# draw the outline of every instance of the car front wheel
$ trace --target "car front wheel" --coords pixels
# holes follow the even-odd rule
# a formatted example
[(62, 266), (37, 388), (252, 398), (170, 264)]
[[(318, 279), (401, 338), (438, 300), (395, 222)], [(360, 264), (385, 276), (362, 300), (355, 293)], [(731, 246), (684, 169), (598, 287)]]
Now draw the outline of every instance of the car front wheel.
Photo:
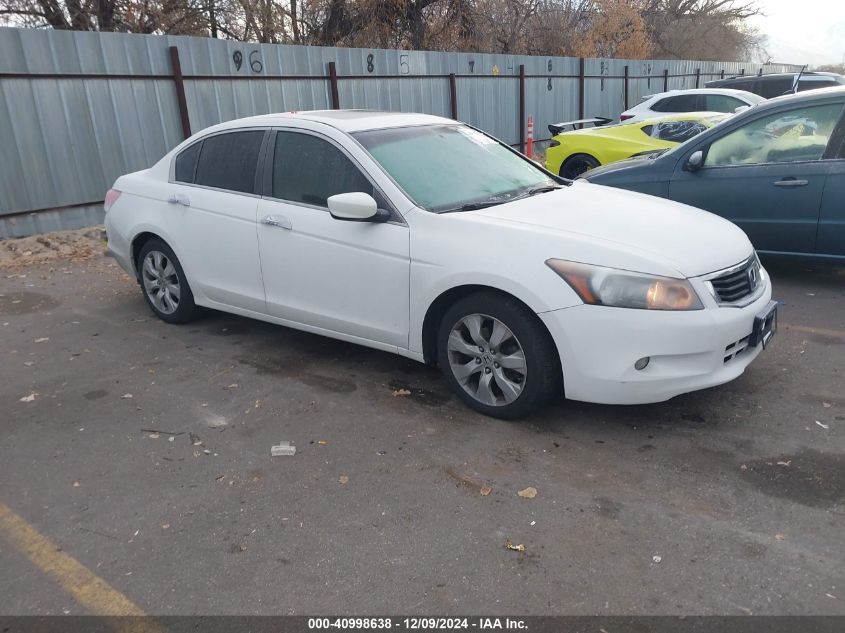
[(438, 359), (447, 381), (459, 397), (470, 407), (486, 415), (508, 419), (524, 417), (542, 408), (559, 392), (562, 382), (556, 348), (543, 324), (531, 310), (511, 296), (490, 292), (480, 292), (459, 300), (444, 315), (439, 329), (438, 348)]

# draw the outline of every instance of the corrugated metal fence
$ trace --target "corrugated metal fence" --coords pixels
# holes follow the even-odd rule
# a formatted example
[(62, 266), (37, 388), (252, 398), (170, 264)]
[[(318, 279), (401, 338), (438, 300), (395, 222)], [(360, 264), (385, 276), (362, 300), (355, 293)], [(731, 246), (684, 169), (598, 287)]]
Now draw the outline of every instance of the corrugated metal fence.
[(466, 121), (516, 146), (524, 139), (526, 118), (533, 115), (538, 136), (545, 136), (548, 123), (596, 115), (613, 117), (644, 95), (670, 88), (688, 88), (723, 75), (793, 70), (792, 66), (686, 61), (609, 60), (486, 54), (268, 45), (201, 38), (0, 28), (0, 237), (12, 237), (93, 224), (102, 221), (102, 194), (119, 175), (150, 166), (188, 134), (229, 119), (272, 112), (340, 107), (426, 112)]

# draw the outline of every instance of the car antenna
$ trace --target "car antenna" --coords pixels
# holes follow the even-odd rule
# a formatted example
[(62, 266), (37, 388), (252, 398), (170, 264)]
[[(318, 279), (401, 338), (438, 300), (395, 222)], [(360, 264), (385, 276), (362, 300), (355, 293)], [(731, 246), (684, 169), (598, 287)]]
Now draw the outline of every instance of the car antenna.
[(806, 70), (807, 66), (807, 64), (803, 65), (796, 78), (791, 93), (793, 94), (797, 93), (800, 79), (803, 73)]

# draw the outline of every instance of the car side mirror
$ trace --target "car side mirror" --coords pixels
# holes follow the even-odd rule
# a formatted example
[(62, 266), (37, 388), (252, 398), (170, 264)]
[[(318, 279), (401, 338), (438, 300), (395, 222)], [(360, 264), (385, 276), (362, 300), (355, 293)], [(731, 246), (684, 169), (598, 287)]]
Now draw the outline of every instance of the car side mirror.
[(688, 157), (684, 165), (684, 171), (694, 172), (698, 171), (703, 166), (704, 162), (704, 154), (702, 150), (696, 150)]
[(742, 105), (737, 107), (732, 111), (736, 114), (743, 112), (751, 108), (750, 107), (749, 105)]
[(339, 220), (365, 222), (387, 222), (390, 218), (390, 212), (382, 209), (378, 209), (377, 203), (371, 195), (361, 192), (351, 192), (332, 196), (327, 199), (328, 208), (333, 218)]

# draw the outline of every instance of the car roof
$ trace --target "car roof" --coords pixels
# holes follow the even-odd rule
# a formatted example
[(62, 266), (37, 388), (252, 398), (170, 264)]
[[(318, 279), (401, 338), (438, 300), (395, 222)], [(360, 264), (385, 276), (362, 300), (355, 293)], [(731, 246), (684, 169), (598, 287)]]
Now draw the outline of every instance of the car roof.
[[(794, 71), (792, 72), (770, 73), (759, 75), (755, 74), (737, 75), (726, 77), (721, 81), (747, 79), (763, 80), (770, 79), (795, 78), (799, 71)], [(801, 77), (810, 77), (814, 76), (825, 77), (838, 77), (843, 76), (837, 73), (824, 71), (805, 71), (801, 73)]]
[(614, 136), (635, 129), (641, 129), (646, 126), (658, 124), (662, 122), (684, 122), (688, 121), (699, 122), (703, 120), (710, 120), (715, 118), (722, 119), (733, 115), (732, 113), (706, 112), (696, 112), (672, 114), (651, 117), (632, 123), (624, 122), (581, 129), (567, 130), (554, 136), (580, 136)]
[(347, 133), (369, 130), (424, 125), (447, 124), (456, 124), (453, 120), (426, 114), (351, 109), (349, 110), (326, 110), (296, 111), (281, 113), (274, 113), (232, 120), (208, 129), (214, 131), (247, 127), (283, 126), (293, 121), (302, 120), (325, 124)]
[(830, 87), (820, 88), (807, 91), (784, 95), (771, 98), (754, 106), (754, 111), (758, 112), (764, 109), (779, 107), (780, 105), (794, 102), (799, 103), (805, 101), (811, 102), (824, 100), (834, 96), (845, 96), (845, 86), (841, 85)]
[[(787, 80), (794, 81), (799, 74), (797, 71), (788, 73), (775, 73), (759, 75), (737, 75), (707, 82), (705, 85), (709, 87), (716, 88), (749, 82), (761, 82), (765, 83), (770, 81)], [(802, 80), (815, 80), (832, 79), (841, 82), (844, 76), (840, 74), (826, 71), (806, 71), (800, 74)]]
[(714, 87), (714, 88), (675, 89), (664, 92), (654, 93), (645, 99), (659, 98), (681, 94), (716, 94), (742, 96), (752, 95), (756, 97), (757, 95), (748, 91), (735, 89)]
[(731, 113), (727, 113), (708, 111), (701, 111), (697, 112), (693, 112), (673, 114), (668, 114), (660, 116), (650, 117), (637, 122), (633, 125), (638, 125), (642, 126), (650, 124), (655, 124), (663, 122), (674, 121), (682, 122), (685, 121), (699, 121), (726, 118), (734, 115)]

